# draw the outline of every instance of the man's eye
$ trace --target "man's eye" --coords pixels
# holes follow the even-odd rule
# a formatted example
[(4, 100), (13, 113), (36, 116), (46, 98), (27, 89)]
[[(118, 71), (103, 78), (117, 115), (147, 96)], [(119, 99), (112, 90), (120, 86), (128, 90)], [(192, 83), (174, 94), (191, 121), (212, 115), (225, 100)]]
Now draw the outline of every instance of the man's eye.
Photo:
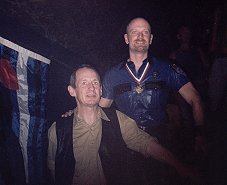
[(149, 31), (144, 31), (144, 35), (148, 35), (149, 33)]
[(97, 82), (93, 82), (94, 85), (99, 85), (99, 84), (98, 80)]
[(136, 32), (138, 31), (132, 31), (131, 34), (133, 34), (133, 35), (138, 33)]
[(80, 84), (85, 85), (88, 83), (84, 81)]

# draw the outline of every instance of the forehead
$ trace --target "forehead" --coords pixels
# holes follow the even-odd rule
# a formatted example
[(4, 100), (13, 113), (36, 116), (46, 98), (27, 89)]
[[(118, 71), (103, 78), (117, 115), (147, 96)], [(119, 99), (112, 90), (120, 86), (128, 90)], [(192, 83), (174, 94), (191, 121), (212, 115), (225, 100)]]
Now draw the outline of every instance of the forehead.
[(148, 22), (144, 19), (140, 18), (136, 19), (135, 19), (130, 22), (128, 26), (128, 31), (134, 29), (141, 28), (142, 29), (146, 29), (150, 30), (150, 26)]
[(85, 67), (84, 68), (78, 69), (76, 73), (76, 80), (87, 79), (89, 78), (90, 80), (90, 78), (99, 80), (100, 79), (99, 76), (95, 70)]

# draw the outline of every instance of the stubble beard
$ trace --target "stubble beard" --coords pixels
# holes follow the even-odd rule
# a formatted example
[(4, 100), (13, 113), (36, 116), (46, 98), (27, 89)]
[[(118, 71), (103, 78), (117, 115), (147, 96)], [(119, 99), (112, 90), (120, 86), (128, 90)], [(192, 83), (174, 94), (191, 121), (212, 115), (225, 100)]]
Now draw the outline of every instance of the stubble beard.
[(132, 51), (137, 52), (147, 52), (149, 48), (149, 45), (144, 39), (143, 43), (137, 43), (137, 40), (135, 40), (135, 42), (133, 44)]
[(148, 52), (149, 46), (145, 45), (143, 46), (133, 46), (135, 47), (131, 49), (133, 52), (138, 53), (144, 53)]

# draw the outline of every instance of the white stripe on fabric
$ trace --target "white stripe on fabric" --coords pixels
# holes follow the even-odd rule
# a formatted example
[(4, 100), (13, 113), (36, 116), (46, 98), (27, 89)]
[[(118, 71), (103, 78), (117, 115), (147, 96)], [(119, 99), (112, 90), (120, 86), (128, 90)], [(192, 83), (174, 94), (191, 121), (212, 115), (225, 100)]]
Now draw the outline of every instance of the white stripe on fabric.
[(22, 151), (24, 162), (25, 174), (27, 183), (29, 182), (28, 175), (28, 163), (27, 148), (27, 144), (29, 128), (29, 124), (30, 118), (28, 106), (28, 95), (27, 76), (27, 63), (28, 57), (26, 54), (19, 52), (18, 58), (17, 61), (17, 77), (19, 86), (19, 90), (17, 92), (17, 98), (19, 107), (20, 117), (20, 128), (19, 141)]
[(0, 43), (10, 48), (19, 52), (21, 52), (34, 59), (38, 60), (47, 64), (50, 64), (50, 60), (38, 54), (24, 48), (12, 42), (1, 37), (0, 38)]

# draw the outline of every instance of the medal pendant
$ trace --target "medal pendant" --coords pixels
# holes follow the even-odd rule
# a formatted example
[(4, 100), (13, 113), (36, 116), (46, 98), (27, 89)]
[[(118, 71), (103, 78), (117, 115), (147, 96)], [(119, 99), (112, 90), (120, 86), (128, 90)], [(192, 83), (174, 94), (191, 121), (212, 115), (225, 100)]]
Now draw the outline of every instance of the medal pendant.
[(139, 94), (143, 92), (144, 90), (139, 84), (137, 87), (136, 85), (135, 91)]
[(140, 85), (142, 82), (148, 70), (150, 65), (149, 66), (149, 62), (148, 61), (145, 67), (141, 76), (139, 77), (141, 78), (136, 78), (138, 77), (134, 75), (134, 74), (129, 67), (127, 63), (126, 64), (126, 68), (131, 76), (135, 81), (137, 85), (134, 90), (135, 91), (139, 94), (143, 93), (145, 86), (144, 88)]

